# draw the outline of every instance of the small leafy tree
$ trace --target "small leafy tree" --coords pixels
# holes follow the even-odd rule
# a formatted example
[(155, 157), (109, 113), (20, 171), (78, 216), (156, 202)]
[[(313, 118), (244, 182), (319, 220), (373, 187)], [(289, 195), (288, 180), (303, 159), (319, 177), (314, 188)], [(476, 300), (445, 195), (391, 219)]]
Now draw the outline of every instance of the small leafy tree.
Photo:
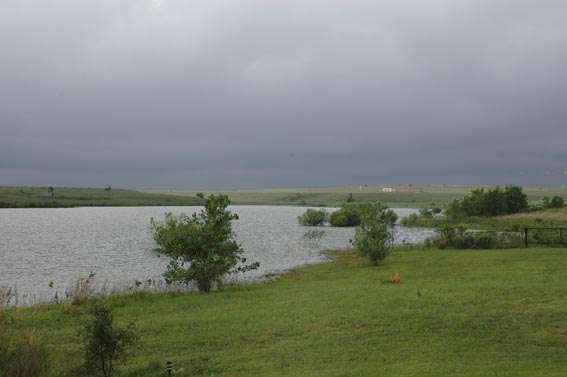
[(524, 193), (522, 187), (513, 185), (507, 185), (504, 191), (504, 193), (506, 200), (507, 214), (512, 214), (527, 210), (529, 206), (528, 205), (528, 199), (527, 194)]
[(204, 193), (200, 192), (199, 191), (196, 195), (198, 198), (203, 199), (204, 199), (205, 195), (204, 197)]
[(517, 213), (528, 209), (528, 203), (527, 196), (523, 191), (521, 187), (513, 185), (507, 185), (504, 190), (498, 186), (486, 191), (482, 188), (474, 190), (460, 200), (454, 200), (450, 202), (445, 213), (449, 219), (456, 220), (466, 216), (477, 216), (484, 217), (497, 216)]
[(360, 206), (361, 220), (360, 225), (355, 235), (354, 244), (361, 255), (368, 258), (373, 265), (377, 265), (385, 259), (390, 251), (390, 242), (392, 238), (392, 227), (397, 219), (395, 212), (382, 203), (366, 203)]
[(123, 328), (119, 327), (115, 324), (112, 309), (100, 300), (97, 300), (92, 302), (89, 312), (92, 318), (85, 324), (83, 332), (84, 345), (83, 352), (84, 352), (85, 370), (89, 376), (100, 375), (106, 377), (110, 377), (113, 373), (115, 364), (124, 359), (126, 354), (129, 349), (136, 345), (138, 338), (134, 331), (134, 324), (130, 323), (127, 327)]
[(227, 195), (211, 195), (206, 201), (205, 210), (191, 216), (182, 214), (178, 217), (168, 214), (163, 222), (159, 223), (151, 220), (153, 237), (158, 245), (157, 251), (170, 257), (171, 261), (164, 276), (168, 283), (176, 282), (187, 283), (195, 281), (199, 290), (207, 292), (211, 290), (214, 282), (220, 283), (223, 276), (230, 272), (245, 272), (259, 267), (258, 261), (245, 266), (246, 259), (241, 256), (243, 249), (234, 239), (234, 235), (230, 221), (238, 219), (238, 215), (226, 210), (230, 202)]
[(329, 220), (329, 214), (323, 209), (318, 210), (309, 208), (302, 215), (297, 217), (298, 221), (300, 225), (309, 226), (317, 226), (322, 225)]

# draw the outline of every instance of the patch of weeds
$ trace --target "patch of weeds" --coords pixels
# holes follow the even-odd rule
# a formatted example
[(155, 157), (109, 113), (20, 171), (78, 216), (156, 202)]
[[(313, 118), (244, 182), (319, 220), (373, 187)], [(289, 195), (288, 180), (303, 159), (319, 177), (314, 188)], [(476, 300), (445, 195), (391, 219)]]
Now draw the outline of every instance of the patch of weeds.
[(93, 294), (94, 290), (94, 284), (93, 282), (95, 275), (92, 271), (87, 278), (82, 278), (77, 281), (74, 287), (69, 290), (65, 292), (66, 299), (70, 301), (72, 305), (80, 306), (86, 303), (90, 298)]
[(222, 364), (214, 360), (212, 360), (208, 357), (200, 357), (191, 359), (183, 368), (188, 375), (204, 375), (219, 374), (223, 372), (224, 368)]

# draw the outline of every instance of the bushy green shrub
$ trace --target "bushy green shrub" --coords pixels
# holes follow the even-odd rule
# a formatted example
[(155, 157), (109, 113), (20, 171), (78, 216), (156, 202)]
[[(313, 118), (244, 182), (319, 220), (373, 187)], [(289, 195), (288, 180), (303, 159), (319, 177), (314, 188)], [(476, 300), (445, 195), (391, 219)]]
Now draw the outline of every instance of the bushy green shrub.
[(414, 213), (413, 213), (401, 220), (401, 224), (404, 226), (408, 227), (415, 226), (417, 225), (420, 218), (418, 214)]
[(210, 195), (206, 201), (205, 208), (198, 214), (194, 213), (190, 216), (183, 214), (178, 217), (168, 214), (163, 222), (159, 223), (151, 219), (152, 235), (158, 246), (157, 251), (170, 257), (170, 263), (164, 277), (168, 283), (179, 282), (185, 284), (196, 281), (199, 291), (209, 292), (212, 288), (214, 282), (220, 284), (224, 276), (229, 273), (245, 272), (259, 267), (259, 262), (254, 262), (246, 265), (246, 258), (242, 257), (243, 250), (240, 244), (236, 241), (231, 222), (238, 219), (238, 215), (232, 213), (226, 209), (230, 203), (228, 196), (224, 195)]
[(356, 210), (359, 205), (348, 205), (332, 213), (329, 218), (329, 222), (331, 226), (338, 227), (349, 227), (356, 226), (360, 225), (360, 214)]
[(93, 376), (100, 375), (104, 377), (109, 377), (113, 374), (116, 363), (124, 359), (128, 351), (136, 345), (138, 338), (134, 331), (134, 324), (130, 323), (127, 327), (119, 327), (115, 324), (112, 309), (100, 300), (96, 300), (91, 303), (89, 310), (91, 318), (85, 325), (83, 330), (85, 370), (89, 376)]
[(302, 215), (297, 217), (299, 224), (305, 226), (319, 226), (323, 224), (329, 220), (329, 215), (325, 209), (318, 209), (320, 210), (310, 208), (305, 211)]
[(543, 200), (543, 208), (548, 209), (561, 208), (565, 207), (565, 201), (562, 197), (556, 196), (552, 197), (554, 198), (544, 197)]
[(392, 236), (392, 227), (397, 219), (397, 215), (385, 205), (381, 203), (366, 203), (359, 204), (357, 209), (361, 220), (354, 239), (354, 245), (362, 256), (367, 257), (373, 265), (379, 264), (386, 258), (390, 251)]
[(512, 185), (508, 185), (503, 189), (498, 186), (492, 189), (485, 191), (483, 188), (474, 190), (461, 200), (454, 200), (449, 203), (446, 212), (447, 217), (451, 219), (459, 219), (468, 216), (473, 216), (486, 217), (504, 215), (517, 213), (528, 209), (528, 204), (527, 195), (523, 192), (521, 187)]

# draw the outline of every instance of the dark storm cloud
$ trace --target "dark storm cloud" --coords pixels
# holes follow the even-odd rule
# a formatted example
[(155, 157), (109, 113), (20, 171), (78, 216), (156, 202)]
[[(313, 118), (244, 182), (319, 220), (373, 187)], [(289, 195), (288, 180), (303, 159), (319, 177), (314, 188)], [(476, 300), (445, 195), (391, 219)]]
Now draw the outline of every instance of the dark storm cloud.
[(0, 5), (0, 185), (59, 185), (172, 188), (257, 187), (398, 183), (564, 184), (567, 152), (562, 143), (567, 137), (567, 96), (567, 27), (563, 25), (567, 7), (562, 1), (415, 0), (397, 1), (184, 1), (180, 0), (136, 1), (4, 0)]

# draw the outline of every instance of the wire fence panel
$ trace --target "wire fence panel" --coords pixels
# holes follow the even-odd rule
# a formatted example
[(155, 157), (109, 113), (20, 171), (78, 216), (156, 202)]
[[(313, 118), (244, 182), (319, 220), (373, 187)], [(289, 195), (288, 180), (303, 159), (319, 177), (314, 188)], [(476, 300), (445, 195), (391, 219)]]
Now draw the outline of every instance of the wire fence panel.
[(524, 244), (526, 248), (531, 245), (535, 245), (551, 247), (567, 247), (567, 242), (565, 237), (567, 236), (567, 228), (525, 228), (524, 233)]

